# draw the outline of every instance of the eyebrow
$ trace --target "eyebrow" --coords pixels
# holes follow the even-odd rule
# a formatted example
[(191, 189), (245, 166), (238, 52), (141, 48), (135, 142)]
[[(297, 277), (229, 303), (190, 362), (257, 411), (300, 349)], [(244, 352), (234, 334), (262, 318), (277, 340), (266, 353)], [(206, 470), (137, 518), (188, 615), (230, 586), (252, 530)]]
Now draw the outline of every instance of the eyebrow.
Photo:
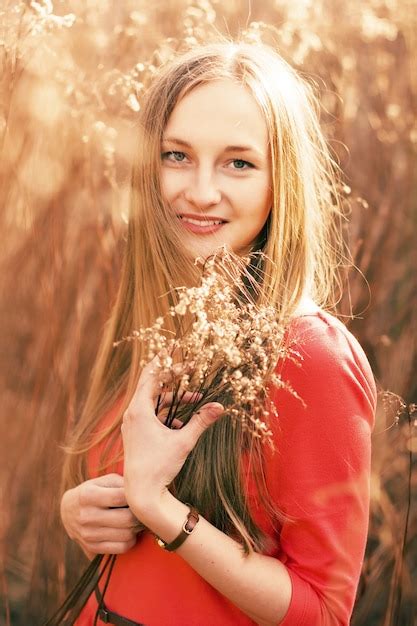
[[(248, 152), (250, 151), (262, 155), (262, 153), (257, 149), (253, 147), (249, 146), (230, 145), (225, 148), (224, 152)], [(188, 142), (184, 140), (178, 138), (172, 137), (164, 137), (163, 142), (175, 143), (192, 149), (192, 145)]]

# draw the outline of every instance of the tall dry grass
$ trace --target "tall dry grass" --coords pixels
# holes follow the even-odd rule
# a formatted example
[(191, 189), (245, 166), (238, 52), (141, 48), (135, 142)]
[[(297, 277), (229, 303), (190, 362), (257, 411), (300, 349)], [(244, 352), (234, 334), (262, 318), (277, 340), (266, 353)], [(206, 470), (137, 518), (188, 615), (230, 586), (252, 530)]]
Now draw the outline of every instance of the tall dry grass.
[(60, 445), (83, 404), (95, 351), (116, 288), (126, 226), (129, 168), (135, 153), (135, 119), (143, 90), (157, 65), (186, 39), (188, 43), (207, 40), (216, 30), (234, 35), (243, 28), (249, 38), (263, 37), (316, 83), (324, 102), (323, 126), (345, 174), (346, 209), (351, 214), (347, 231), (357, 267), (350, 275), (351, 293), (341, 304), (341, 313), (347, 315), (351, 305), (358, 316), (348, 323), (367, 351), (381, 390), (389, 390), (403, 399), (382, 394), (374, 436), (371, 526), (366, 560), (353, 623), (357, 626), (416, 625), (417, 524), (416, 509), (416, 415), (411, 404), (415, 400), (416, 328), (415, 238), (417, 181), (416, 60), (417, 7), (413, 0), (254, 0), (249, 4), (228, 0), (159, 0), (150, 4), (140, 0), (76, 0), (28, 2), (3, 0), (0, 6), (0, 218), (2, 238), (0, 256), (2, 350), (0, 354), (2, 417), (0, 424), (1, 527), (0, 624), (39, 624), (63, 596), (65, 587), (76, 578), (82, 556), (66, 542), (59, 523), (57, 495), (62, 455)]

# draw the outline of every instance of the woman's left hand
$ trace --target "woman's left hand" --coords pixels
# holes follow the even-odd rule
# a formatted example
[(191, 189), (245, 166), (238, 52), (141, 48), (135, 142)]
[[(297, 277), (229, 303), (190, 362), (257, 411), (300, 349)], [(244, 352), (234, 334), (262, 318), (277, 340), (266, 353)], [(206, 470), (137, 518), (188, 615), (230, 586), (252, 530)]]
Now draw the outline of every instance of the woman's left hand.
[[(145, 366), (140, 376), (135, 393), (124, 415), (121, 429), (124, 449), (124, 483), (126, 500), (136, 516), (144, 522), (148, 512), (161, 502), (170, 485), (181, 469), (187, 457), (204, 431), (215, 422), (224, 410), (222, 404), (210, 402), (204, 405), (192, 417), (188, 423), (180, 428), (170, 429), (162, 423), (155, 413), (156, 400), (161, 391), (156, 359)], [(186, 393), (183, 402), (195, 401), (195, 394)]]

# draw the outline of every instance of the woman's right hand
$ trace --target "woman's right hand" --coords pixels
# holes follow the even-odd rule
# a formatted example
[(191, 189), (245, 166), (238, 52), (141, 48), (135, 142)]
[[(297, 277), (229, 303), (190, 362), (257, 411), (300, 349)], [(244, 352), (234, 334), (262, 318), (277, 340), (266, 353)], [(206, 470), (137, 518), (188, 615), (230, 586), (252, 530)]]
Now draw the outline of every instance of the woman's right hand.
[(138, 533), (144, 528), (128, 508), (124, 492), (124, 480), (121, 475), (112, 473), (93, 479), (88, 480), (76, 487), (65, 492), (61, 501), (61, 519), (69, 537), (77, 542), (90, 559), (96, 554), (120, 554), (126, 552), (135, 545)]

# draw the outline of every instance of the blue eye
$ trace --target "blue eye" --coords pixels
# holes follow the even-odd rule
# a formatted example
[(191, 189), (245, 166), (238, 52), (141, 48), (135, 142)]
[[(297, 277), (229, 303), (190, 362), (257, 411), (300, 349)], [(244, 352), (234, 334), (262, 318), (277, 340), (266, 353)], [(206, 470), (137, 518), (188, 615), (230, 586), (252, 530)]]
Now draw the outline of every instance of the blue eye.
[(235, 159), (231, 162), (236, 166), (232, 169), (240, 170), (247, 169), (245, 166), (249, 167), (247, 168), (252, 168), (254, 167), (253, 164), (241, 159)]
[[(172, 163), (180, 163), (184, 162), (187, 157), (185, 153), (181, 151), (167, 151), (161, 153), (161, 159), (168, 161)], [(235, 169), (235, 171), (242, 170), (242, 171), (256, 167), (251, 163), (242, 159), (234, 159), (230, 162), (235, 166), (231, 169)]]
[[(181, 162), (185, 159), (185, 155), (183, 152), (179, 151), (166, 151), (168, 152), (163, 152), (161, 156), (162, 159), (170, 160), (176, 162)], [(172, 157), (174, 158), (169, 158)]]

